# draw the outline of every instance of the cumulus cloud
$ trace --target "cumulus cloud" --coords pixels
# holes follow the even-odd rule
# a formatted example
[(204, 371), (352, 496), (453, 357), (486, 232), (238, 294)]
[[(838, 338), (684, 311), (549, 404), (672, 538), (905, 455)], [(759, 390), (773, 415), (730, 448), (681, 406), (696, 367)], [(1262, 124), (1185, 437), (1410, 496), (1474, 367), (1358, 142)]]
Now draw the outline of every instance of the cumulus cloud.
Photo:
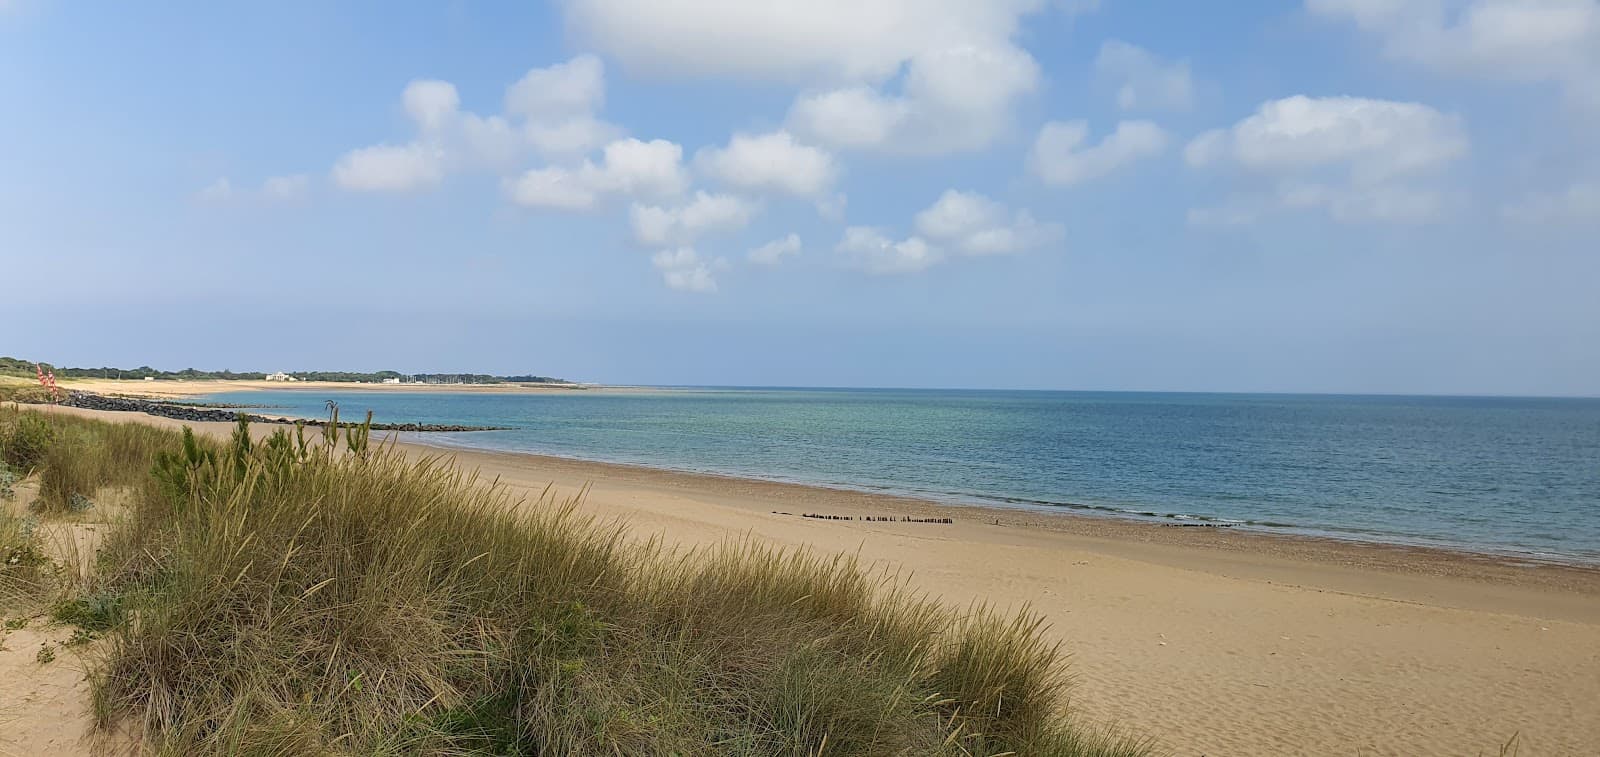
[(635, 204), (631, 208), (630, 219), (637, 242), (649, 246), (662, 246), (672, 244), (688, 244), (708, 232), (732, 230), (746, 226), (756, 211), (754, 203), (734, 195), (709, 193), (699, 190), (692, 201), (678, 207), (665, 207)]
[[(404, 191), (434, 186), (448, 173), (476, 168), (506, 175), (533, 153), (569, 162), (622, 139), (622, 129), (597, 118), (596, 112), (604, 102), (604, 68), (597, 57), (586, 55), (547, 67), (532, 69), (506, 90), (504, 115), (482, 115), (461, 109), (461, 98), (454, 84), (433, 78), (410, 81), (401, 94), (401, 104), (417, 133), (408, 143), (381, 144), (349, 151), (338, 159), (333, 171), (334, 184), (353, 191)], [(561, 193), (568, 205), (579, 202), (577, 193)]]
[(689, 180), (682, 163), (682, 147), (666, 140), (643, 141), (629, 138), (612, 142), (605, 147), (600, 163), (587, 160), (577, 168), (547, 167), (532, 169), (513, 179), (506, 180), (505, 188), (509, 197), (519, 205), (564, 210), (585, 210), (595, 207), (602, 196), (612, 194), (649, 198), (669, 198), (679, 195), (687, 188)]
[(529, 118), (584, 115), (600, 110), (605, 98), (604, 64), (599, 58), (590, 53), (548, 67), (532, 69), (506, 90), (505, 106), (506, 112)]
[(505, 112), (523, 120), (522, 131), (525, 138), (537, 151), (549, 156), (583, 155), (621, 137), (622, 129), (596, 117), (605, 100), (604, 64), (597, 56), (586, 54), (552, 66), (532, 69), (506, 90)]
[(1012, 213), (1003, 205), (977, 193), (952, 190), (947, 191), (930, 207), (919, 213), (915, 219), (916, 230), (922, 236), (958, 252), (974, 255), (1013, 253), (1057, 242), (1064, 237), (1064, 229), (1057, 223), (1037, 223), (1026, 209)]
[(825, 150), (799, 143), (785, 130), (762, 135), (734, 134), (726, 147), (701, 149), (696, 156), (695, 163), (701, 171), (725, 183), (746, 189), (775, 191), (804, 196), (816, 196), (828, 189), (837, 177), (838, 169), (833, 156)]
[(442, 149), (418, 142), (404, 145), (380, 145), (352, 150), (340, 158), (333, 168), (332, 175), (334, 182), (343, 189), (358, 191), (404, 191), (434, 185), (443, 179), (445, 160)]
[(1314, 15), (1348, 21), (1378, 39), (1386, 56), (1415, 63), (1444, 73), (1496, 81), (1557, 83), (1574, 100), (1590, 106), (1600, 106), (1600, 4), (1592, 0), (1470, 0), (1466, 2), (1437, 0), (1306, 0), (1306, 8)]
[(906, 61), (930, 49), (973, 40), (1009, 40), (1016, 32), (1020, 15), (1041, 8), (1041, 0), (1000, 0), (978, 3), (961, 0), (782, 0), (766, 3), (728, 2), (724, 0), (564, 0), (567, 21), (582, 39), (644, 75), (710, 76), (798, 84), (842, 80), (881, 81), (896, 75)]
[(505, 180), (504, 189), (512, 202), (525, 207), (561, 210), (587, 210), (595, 207), (600, 191), (585, 179), (583, 173), (562, 168), (547, 167), (529, 170), (517, 178)]
[(713, 264), (702, 259), (694, 249), (689, 247), (680, 247), (661, 251), (652, 256), (652, 264), (661, 273), (664, 282), (668, 287), (676, 290), (707, 293), (716, 292), (718, 287), (711, 270)]
[[(1213, 130), (1195, 137), (1184, 150), (1185, 161), (1194, 167), (1236, 167), (1248, 175), (1274, 184), (1271, 206), (1281, 209), (1323, 209), (1336, 220), (1347, 222), (1416, 222), (1437, 218), (1449, 205), (1443, 193), (1422, 183), (1468, 153), (1471, 145), (1461, 119), (1418, 103), (1343, 97), (1316, 98), (1296, 96), (1267, 102), (1230, 128)], [(1203, 210), (1190, 218), (1208, 216)]]
[(748, 258), (751, 262), (763, 265), (777, 265), (786, 257), (797, 255), (801, 252), (801, 240), (797, 233), (790, 233), (785, 237), (769, 242), (749, 251)]
[(900, 153), (935, 154), (984, 148), (1007, 129), (1014, 104), (1038, 86), (1038, 64), (1015, 41), (1022, 17), (1051, 6), (1044, 0), (873, 0), (782, 0), (765, 3), (744, 3), (721, 0), (565, 0), (568, 25), (582, 39), (641, 75), (725, 78), (792, 85), (808, 90), (791, 108), (789, 127), (800, 136), (832, 147), (887, 150)]
[(1122, 121), (1113, 132), (1094, 145), (1088, 144), (1090, 130), (1086, 121), (1079, 120), (1068, 122), (1048, 122), (1040, 130), (1028, 159), (1029, 168), (1046, 183), (1057, 185), (1069, 185), (1104, 177), (1133, 162), (1156, 156), (1165, 151), (1168, 141), (1165, 131), (1150, 121)]
[(1123, 109), (1162, 109), (1185, 110), (1191, 106), (1193, 99), (1193, 82), (1187, 61), (1169, 62), (1140, 47), (1118, 40), (1110, 40), (1102, 44), (1095, 62), (1097, 76), (1117, 87), (1117, 103)]
[(836, 250), (850, 259), (854, 265), (876, 274), (895, 274), (921, 271), (940, 261), (942, 256), (940, 251), (921, 238), (914, 236), (898, 241), (889, 238), (882, 230), (870, 227), (854, 226), (846, 228)]
[(1333, 165), (1348, 166), (1357, 179), (1369, 182), (1432, 170), (1466, 155), (1470, 144), (1462, 120), (1422, 104), (1350, 97), (1315, 98), (1296, 96), (1263, 103), (1255, 113), (1226, 130), (1214, 130), (1196, 137), (1185, 149), (1185, 159), (1194, 167), (1230, 162), (1257, 172), (1285, 172)]
[(1559, 192), (1533, 194), (1503, 207), (1502, 212), (1507, 219), (1519, 223), (1542, 224), (1600, 224), (1600, 183), (1578, 182)]
[(1009, 128), (1015, 103), (1038, 87), (1039, 65), (1024, 51), (1007, 43), (1003, 45), (966, 44), (922, 52), (909, 61), (905, 78), (897, 93), (860, 85), (815, 92), (800, 97), (791, 108), (788, 121), (792, 129), (822, 143), (844, 149), (870, 149), (907, 154), (942, 154), (976, 150), (988, 146)]
[(402, 94), (402, 102), (407, 113), (423, 130), (439, 130), (455, 117), (460, 101), (458, 93), (454, 85), (446, 81), (434, 80), (416, 80), (409, 83)]

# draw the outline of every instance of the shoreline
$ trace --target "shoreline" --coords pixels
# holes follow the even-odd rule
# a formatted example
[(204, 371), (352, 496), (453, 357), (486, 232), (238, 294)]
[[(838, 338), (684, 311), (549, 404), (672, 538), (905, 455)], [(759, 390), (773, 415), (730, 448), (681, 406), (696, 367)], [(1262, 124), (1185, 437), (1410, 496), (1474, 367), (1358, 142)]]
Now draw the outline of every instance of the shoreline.
[[(1508, 565), (1502, 560), (1438, 551), (1204, 528), (1173, 528), (1108, 518), (995, 510), (976, 511), (893, 496), (506, 452), (472, 451), (420, 443), (416, 432), (380, 435), (414, 460), (442, 457), (532, 503), (548, 488), (559, 498), (579, 497), (579, 515), (628, 528), (629, 539), (653, 540), (665, 549), (696, 550), (742, 539), (778, 548), (855, 555), (867, 566), (906, 581), (909, 589), (953, 607), (1027, 608), (1043, 617), (1047, 636), (1071, 655), (1072, 709), (1088, 723), (1157, 737), (1170, 755), (1386, 754), (1411, 756), (1493, 754), (1516, 733), (1523, 756), (1600, 753), (1600, 721), (1588, 715), (1584, 704), (1600, 700), (1600, 572), (1558, 565)], [(49, 411), (165, 426), (225, 437), (232, 424), (191, 424), (147, 415), (57, 408)], [(802, 518), (804, 512), (854, 516), (955, 515), (950, 524)]]
[[(626, 482), (674, 490), (729, 492), (776, 502), (809, 504), (827, 514), (856, 516), (955, 517), (959, 521), (1115, 542), (1229, 554), (1243, 552), (1326, 567), (1352, 568), (1390, 573), (1453, 577), (1491, 584), (1574, 592), (1600, 601), (1600, 564), (1463, 549), (1235, 528), (1186, 527), (1138, 517), (981, 504), (956, 504), (914, 496), (846, 487), (536, 453), (442, 444), (414, 432), (400, 432), (395, 441), (417, 453), (451, 456), (467, 467), (526, 466), (567, 477)], [(870, 521), (852, 520), (841, 524), (865, 525)], [(1600, 621), (1599, 605), (1593, 616)]]
[[(1513, 546), (1477, 544), (1435, 537), (1420, 537), (1364, 531), (1343, 532), (1289, 523), (1259, 522), (1201, 515), (1137, 510), (1132, 505), (1125, 507), (1079, 503), (1010, 502), (1008, 498), (953, 494), (946, 497), (925, 493), (876, 489), (872, 487), (838, 482), (794, 480), (748, 472), (704, 470), (643, 462), (609, 460), (557, 453), (510, 450), (444, 442), (421, 437), (408, 441), (443, 450), (515, 454), (599, 465), (629, 467), (672, 473), (720, 477), (894, 498), (940, 507), (1051, 518), (1080, 518), (1092, 521), (1108, 520), (1194, 531), (1226, 531), (1277, 538), (1343, 545), (1439, 554), (1444, 560), (1455, 559), (1563, 567), (1600, 572), (1600, 554), (1568, 554), (1534, 551)], [(280, 389), (346, 391), (410, 391), (528, 393), (574, 390), (572, 385), (382, 385), (335, 382), (181, 381), (151, 382), (103, 379), (80, 379), (65, 387), (71, 391), (104, 393), (103, 383), (129, 389), (161, 385), (173, 393), (123, 392), (119, 395), (158, 401), (231, 392), (243, 394)], [(630, 393), (659, 390), (646, 387), (583, 385), (586, 392)], [(277, 412), (249, 412), (251, 416), (272, 422), (319, 419)], [(375, 429), (413, 432), (417, 429)], [(463, 432), (495, 429), (458, 429)]]
[(515, 450), (443, 442), (425, 437), (409, 439), (404, 443), (450, 452), (499, 454), (586, 465), (789, 486), (891, 499), (955, 511), (1033, 516), (1043, 519), (1083, 519), (1089, 522), (1108, 521), (1171, 529), (1228, 531), (1262, 537), (1436, 553), (1447, 557), (1504, 562), (1509, 565), (1554, 566), (1590, 570), (1600, 579), (1600, 557), (1523, 551), (1512, 548), (1397, 536), (1368, 532), (1346, 535), (1298, 525), (1224, 519), (1210, 516), (1145, 512), (1107, 506), (1072, 503), (1052, 504), (952, 495), (948, 500), (934, 495), (842, 483), (791, 479), (754, 473), (705, 470), (659, 464), (604, 459), (539, 451)]
[(314, 391), (449, 392), (532, 394), (554, 392), (637, 391), (631, 388), (575, 383), (551, 384), (518, 383), (470, 384), (383, 384), (325, 381), (306, 381), (284, 382), (257, 380), (225, 380), (221, 379), (144, 381), (140, 380), (74, 378), (61, 380), (59, 384), (63, 390), (154, 400), (201, 397), (212, 394), (235, 392), (241, 393), (265, 391)]

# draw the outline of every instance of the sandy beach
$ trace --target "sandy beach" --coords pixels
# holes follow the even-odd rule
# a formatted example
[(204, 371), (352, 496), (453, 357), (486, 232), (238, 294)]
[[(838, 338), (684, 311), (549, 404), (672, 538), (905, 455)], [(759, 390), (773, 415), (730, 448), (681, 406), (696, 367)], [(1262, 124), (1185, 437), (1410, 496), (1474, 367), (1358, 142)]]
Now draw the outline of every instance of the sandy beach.
[(321, 391), (456, 392), (521, 393), (597, 390), (625, 392), (628, 388), (602, 388), (579, 384), (542, 384), (520, 383), (485, 384), (388, 384), (318, 381), (283, 382), (259, 380), (164, 380), (154, 381), (107, 379), (75, 379), (63, 379), (59, 384), (65, 390), (155, 399), (180, 399), (225, 392), (262, 391)]
[[(1580, 567), (1518, 562), (1492, 556), (1150, 524), (1091, 517), (958, 507), (878, 495), (517, 454), (453, 451), (419, 445), (409, 436), (398, 441), (409, 456), (444, 455), (534, 499), (547, 485), (574, 496), (587, 486), (583, 510), (600, 519), (624, 522), (638, 539), (654, 536), (684, 548), (743, 537), (793, 547), (849, 552), (901, 575), (918, 589), (957, 606), (980, 602), (1007, 608), (1029, 607), (1046, 616), (1078, 679), (1072, 706), (1083, 719), (1154, 736), (1170, 755), (1491, 755), (1516, 734), (1521, 755), (1600, 755), (1600, 571)], [(67, 412), (175, 426), (178, 422), (143, 415), (58, 409)], [(953, 524), (860, 521), (861, 516), (951, 517)], [(852, 522), (802, 518), (805, 512), (854, 516)], [(227, 424), (202, 424), (209, 433), (226, 433)]]

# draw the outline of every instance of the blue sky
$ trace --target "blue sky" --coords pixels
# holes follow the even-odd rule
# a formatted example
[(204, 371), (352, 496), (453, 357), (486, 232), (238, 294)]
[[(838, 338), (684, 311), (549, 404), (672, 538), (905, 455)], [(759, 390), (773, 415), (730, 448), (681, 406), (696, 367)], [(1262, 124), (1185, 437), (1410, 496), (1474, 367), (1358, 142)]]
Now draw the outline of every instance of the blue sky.
[(1595, 0), (1320, 0), (1213, 4), (1075, 0), (734, 2), (730, 0), (573, 0), (539, 3), (84, 4), (50, 0), (0, 0), (0, 352), (73, 364), (288, 370), (317, 368), (537, 372), (603, 382), (1600, 395), (1600, 3)]

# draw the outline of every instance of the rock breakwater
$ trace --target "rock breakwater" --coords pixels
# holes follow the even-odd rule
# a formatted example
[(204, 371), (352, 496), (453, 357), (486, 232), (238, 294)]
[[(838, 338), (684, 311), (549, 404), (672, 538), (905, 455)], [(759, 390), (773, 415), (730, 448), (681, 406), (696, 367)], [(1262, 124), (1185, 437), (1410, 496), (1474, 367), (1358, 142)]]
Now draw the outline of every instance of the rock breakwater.
[[(308, 426), (323, 426), (327, 421), (319, 419), (290, 419), (269, 417), (227, 409), (209, 408), (183, 404), (176, 404), (136, 398), (106, 396), (82, 392), (70, 392), (62, 405), (94, 410), (129, 412), (141, 412), (156, 416), (191, 422), (236, 422), (240, 415), (248, 415), (252, 422), (283, 424), (303, 423)], [(511, 427), (407, 423), (380, 423), (374, 422), (371, 429), (380, 431), (448, 432), (507, 430)], [(341, 421), (342, 426), (359, 425)]]

